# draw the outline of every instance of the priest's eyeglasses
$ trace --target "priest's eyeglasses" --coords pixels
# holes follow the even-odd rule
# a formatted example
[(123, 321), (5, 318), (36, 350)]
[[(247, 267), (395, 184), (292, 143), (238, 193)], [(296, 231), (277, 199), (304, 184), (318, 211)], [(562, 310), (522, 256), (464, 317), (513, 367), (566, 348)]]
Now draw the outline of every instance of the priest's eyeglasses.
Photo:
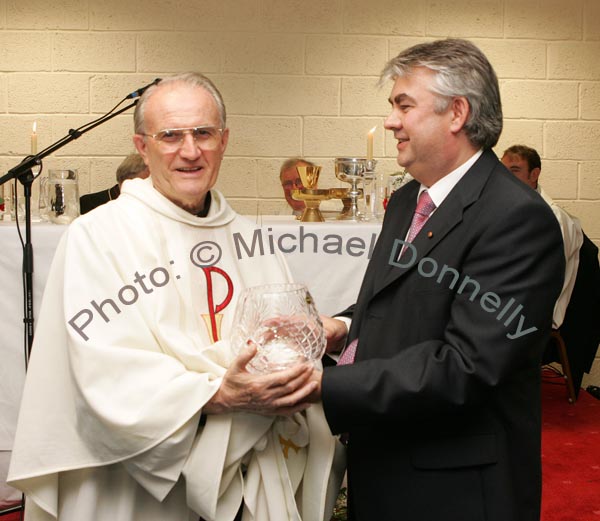
[(210, 126), (198, 126), (198, 127), (166, 129), (160, 131), (154, 134), (140, 134), (145, 136), (150, 137), (157, 141), (162, 148), (169, 151), (176, 151), (181, 147), (187, 134), (190, 134), (196, 146), (203, 150), (215, 150), (221, 142), (223, 129)]

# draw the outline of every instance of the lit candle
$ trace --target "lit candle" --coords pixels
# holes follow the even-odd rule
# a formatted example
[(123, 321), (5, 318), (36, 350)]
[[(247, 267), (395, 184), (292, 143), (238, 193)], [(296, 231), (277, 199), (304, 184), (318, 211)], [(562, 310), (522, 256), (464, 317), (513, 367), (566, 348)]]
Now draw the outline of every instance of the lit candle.
[(37, 135), (36, 131), (37, 127), (37, 123), (36, 120), (33, 124), (31, 138), (31, 154), (33, 155), (37, 154)]
[(376, 129), (376, 127), (373, 127), (369, 132), (367, 135), (367, 160), (372, 160), (373, 158), (373, 142), (374, 132)]

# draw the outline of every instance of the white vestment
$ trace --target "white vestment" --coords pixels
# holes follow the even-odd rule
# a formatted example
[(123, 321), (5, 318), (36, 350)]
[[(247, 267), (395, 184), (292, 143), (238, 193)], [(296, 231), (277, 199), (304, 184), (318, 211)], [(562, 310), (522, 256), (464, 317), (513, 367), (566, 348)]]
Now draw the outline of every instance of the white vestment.
[(202, 408), (216, 391), (233, 356), (228, 340), (237, 297), (246, 286), (289, 281), (287, 268), (279, 255), (240, 256), (236, 249), (236, 233), (250, 243), (255, 226), (232, 211), (219, 192), (213, 190), (208, 216), (197, 218), (173, 204), (153, 189), (151, 179), (124, 182), (121, 197), (75, 220), (64, 235), (55, 256), (44, 294), (22, 400), (8, 482), (26, 494), (26, 520), (44, 521), (59, 519), (63, 521), (177, 521), (197, 519), (231, 521), (244, 501), (244, 521), (329, 520), (343, 471), (340, 445), (330, 433), (320, 403), (291, 418), (275, 418), (246, 413), (208, 415), (204, 427), (198, 427)]

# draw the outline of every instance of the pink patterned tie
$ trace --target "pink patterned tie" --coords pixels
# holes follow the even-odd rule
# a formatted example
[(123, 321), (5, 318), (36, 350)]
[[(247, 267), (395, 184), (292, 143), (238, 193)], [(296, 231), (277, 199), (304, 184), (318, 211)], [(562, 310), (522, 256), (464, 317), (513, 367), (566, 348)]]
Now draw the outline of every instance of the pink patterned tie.
[(406, 241), (406, 242), (411, 243), (417, 235), (433, 211), (437, 207), (434, 203), (426, 190), (420, 194)]
[[(356, 338), (348, 345), (342, 353), (338, 360), (337, 365), (346, 365), (353, 364), (355, 359), (356, 351), (358, 343), (358, 338)], [(342, 433), (340, 436), (340, 441), (345, 445), (347, 445), (349, 441), (349, 433)]]
[(356, 350), (358, 342), (358, 338), (352, 341), (346, 348), (343, 352), (338, 360), (337, 365), (342, 365), (353, 364), (356, 353)]
[[(406, 238), (406, 243), (412, 243), (412, 242), (422, 228), (432, 212), (437, 207), (434, 203), (426, 190), (425, 190), (420, 194), (417, 205), (414, 213), (409, 232)], [(405, 243), (397, 257), (400, 258), (407, 247)]]

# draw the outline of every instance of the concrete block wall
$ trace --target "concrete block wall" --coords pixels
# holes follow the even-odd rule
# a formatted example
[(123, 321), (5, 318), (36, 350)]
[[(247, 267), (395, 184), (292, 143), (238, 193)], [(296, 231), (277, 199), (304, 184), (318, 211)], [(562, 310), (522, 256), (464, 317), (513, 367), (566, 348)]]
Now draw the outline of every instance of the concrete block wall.
[[(29, 153), (32, 123), (37, 120), (39, 149), (54, 143), (68, 132), (108, 111), (128, 93), (160, 76), (193, 69), (209, 75), (222, 90), (228, 109), (231, 140), (218, 185), (241, 213), (266, 213), (283, 199), (277, 179), (279, 165), (287, 156), (303, 155), (323, 166), (321, 186), (340, 186), (333, 173), (333, 158), (340, 156), (365, 155), (367, 131), (376, 126), (374, 150), (381, 172), (396, 172), (395, 143), (381, 125), (388, 109), (389, 86), (377, 87), (378, 76), (385, 62), (409, 44), (451, 36), (471, 39), (486, 53), (500, 78), (506, 126), (496, 150), (499, 155), (510, 145), (520, 143), (536, 147), (543, 159), (542, 183), (553, 198), (580, 219), (587, 234), (600, 245), (600, 4), (599, 0), (338, 0), (179, 0), (172, 2), (145, 0), (0, 0), (0, 167), (4, 172)], [(126, 113), (84, 135), (44, 161), (45, 169), (68, 166), (79, 169), (83, 194), (112, 186), (116, 167), (131, 147), (132, 117)]]

